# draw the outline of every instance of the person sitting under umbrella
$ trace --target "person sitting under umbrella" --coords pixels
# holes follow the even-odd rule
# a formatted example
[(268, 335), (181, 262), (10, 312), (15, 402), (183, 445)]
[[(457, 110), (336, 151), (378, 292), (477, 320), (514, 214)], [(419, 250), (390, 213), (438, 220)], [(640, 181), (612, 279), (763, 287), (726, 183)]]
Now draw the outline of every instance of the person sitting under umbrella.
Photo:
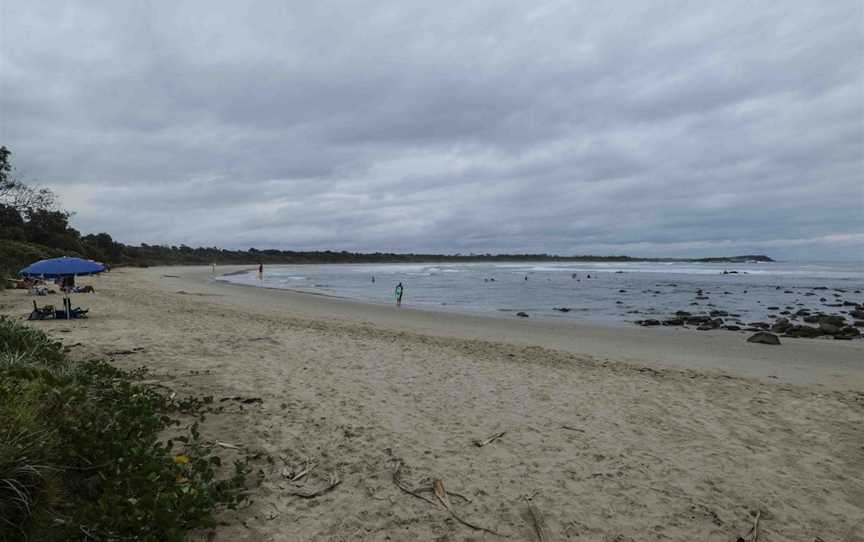
[(64, 311), (55, 311), (55, 317), (64, 317), (68, 319), (85, 316), (88, 310), (79, 308), (73, 309), (68, 294), (74, 287), (75, 277), (97, 274), (105, 271), (105, 266), (99, 262), (73, 257), (61, 257), (38, 261), (22, 269), (18, 274), (24, 277), (47, 279), (63, 279), (61, 285), (67, 295), (64, 299)]

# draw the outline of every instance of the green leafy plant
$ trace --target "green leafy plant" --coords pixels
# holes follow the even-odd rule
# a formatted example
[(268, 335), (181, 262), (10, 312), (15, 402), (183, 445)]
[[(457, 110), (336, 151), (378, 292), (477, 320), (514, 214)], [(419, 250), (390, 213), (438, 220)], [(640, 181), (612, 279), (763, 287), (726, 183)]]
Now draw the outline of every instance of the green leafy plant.
[(203, 440), (198, 425), (212, 409), (212, 398), (173, 398), (139, 382), (144, 371), (123, 371), (99, 360), (74, 364), (65, 359), (59, 346), (39, 331), (9, 320), (0, 320), (0, 516), (0, 540), (78, 540), (99, 539), (182, 540), (189, 530), (214, 526), (217, 509), (238, 507), (247, 497), (248, 462), (239, 460), (229, 469)]

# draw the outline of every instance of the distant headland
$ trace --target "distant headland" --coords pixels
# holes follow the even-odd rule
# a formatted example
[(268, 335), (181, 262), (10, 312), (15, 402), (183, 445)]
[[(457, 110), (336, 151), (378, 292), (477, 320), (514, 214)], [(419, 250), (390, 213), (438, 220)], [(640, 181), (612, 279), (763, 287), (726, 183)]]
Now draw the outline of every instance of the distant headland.
[(773, 258), (763, 255), (749, 255), (694, 258), (636, 257), (621, 255), (604, 256), (592, 255), (559, 255), (542, 253), (484, 254), (448, 254), (332, 251), (299, 251), (268, 249), (226, 250), (215, 248), (203, 248), (156, 246), (143, 244), (139, 246), (123, 246), (119, 252), (127, 264), (159, 265), (184, 264), (237, 264), (256, 263), (279, 264), (376, 263), (442, 263), (535, 261), (540, 262), (662, 262), (723, 263), (773, 262)]

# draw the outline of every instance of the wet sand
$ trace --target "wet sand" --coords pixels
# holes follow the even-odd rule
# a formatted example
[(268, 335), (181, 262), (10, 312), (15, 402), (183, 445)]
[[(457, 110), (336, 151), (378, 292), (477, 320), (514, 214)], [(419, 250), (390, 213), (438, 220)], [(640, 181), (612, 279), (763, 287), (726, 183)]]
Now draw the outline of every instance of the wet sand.
[[(191, 292), (219, 295), (227, 302), (273, 307), (295, 316), (346, 322), (362, 322), (391, 329), (459, 339), (476, 339), (522, 345), (536, 345), (597, 358), (663, 366), (713, 370), (745, 376), (766, 377), (797, 384), (818, 384), (835, 388), (864, 389), (864, 342), (783, 338), (782, 348), (751, 344), (744, 341), (753, 333), (721, 331), (697, 332), (691, 329), (659, 328), (649, 329), (563, 323), (516, 318), (511, 315), (498, 317), (457, 314), (411, 308), (409, 297), (401, 308), (358, 302), (311, 294), (223, 283), (209, 284), (209, 271), (199, 268), (174, 269), (171, 273), (179, 277), (163, 280)], [(219, 272), (236, 272), (249, 267), (231, 267)], [(155, 269), (150, 275), (165, 274)]]
[[(405, 308), (368, 305), (309, 295), (208, 282), (209, 268), (122, 269), (89, 280), (98, 293), (74, 296), (75, 303), (92, 308), (90, 320), (34, 322), (66, 343), (75, 357), (108, 357), (122, 367), (149, 366), (153, 379), (178, 393), (262, 398), (260, 405), (226, 401), (227, 411), (210, 419), (204, 429), (211, 438), (267, 453), (274, 463), (260, 462), (266, 476), (251, 508), (224, 516), (228, 524), (216, 530), (216, 540), (493, 540), (500, 537), (459, 524), (428, 490), (420, 493), (428, 502), (400, 490), (392, 479), (397, 467), (410, 489), (423, 490), (439, 478), (451, 493), (452, 509), (464, 519), (517, 540), (538, 540), (530, 506), (542, 515), (551, 540), (733, 540), (746, 532), (757, 509), (761, 515), (760, 540), (863, 540), (864, 511), (864, 342), (785, 339), (780, 347), (748, 344), (739, 333), (606, 328), (426, 312)], [(294, 484), (284, 477), (308, 464), (315, 467), (301, 482), (316, 488), (335, 473), (342, 483), (322, 496), (307, 500), (289, 494)], [(0, 313), (23, 315), (34, 299), (21, 291), (0, 293)], [(504, 436), (481, 448), (472, 442), (502, 432)]]

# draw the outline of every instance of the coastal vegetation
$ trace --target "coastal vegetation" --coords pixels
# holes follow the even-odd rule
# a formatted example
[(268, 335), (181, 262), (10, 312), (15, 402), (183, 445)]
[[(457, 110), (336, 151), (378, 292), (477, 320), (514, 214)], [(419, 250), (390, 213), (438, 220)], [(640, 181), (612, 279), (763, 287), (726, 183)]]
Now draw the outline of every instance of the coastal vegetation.
[(166, 395), (142, 381), (143, 371), (125, 372), (103, 361), (73, 362), (66, 357), (59, 342), (52, 340), (41, 331), (0, 317), (0, 540), (182, 540), (191, 529), (213, 527), (216, 510), (236, 507), (246, 498), (247, 462), (239, 460), (223, 474), (222, 461), (203, 440), (198, 426), (213, 409), (210, 398), (178, 398)]

